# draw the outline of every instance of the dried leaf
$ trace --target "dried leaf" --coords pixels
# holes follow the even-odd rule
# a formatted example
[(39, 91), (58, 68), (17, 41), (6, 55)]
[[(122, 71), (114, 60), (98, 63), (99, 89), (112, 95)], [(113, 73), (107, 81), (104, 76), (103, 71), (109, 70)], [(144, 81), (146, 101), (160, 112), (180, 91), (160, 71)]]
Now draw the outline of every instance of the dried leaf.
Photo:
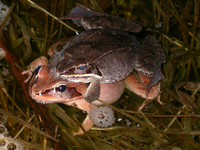
[(192, 98), (190, 98), (192, 97), (187, 94), (179, 90), (178, 89), (182, 87), (187, 83), (185, 82), (181, 82), (183, 83), (177, 84), (174, 85), (176, 90), (176, 92), (180, 98), (182, 100), (180, 101), (183, 105), (184, 104), (188, 106), (192, 109), (194, 109), (192, 110), (198, 112), (199, 111), (198, 107), (195, 102)]
[[(186, 89), (191, 91), (195, 91), (197, 89), (197, 91), (200, 91), (200, 88), (199, 88), (200, 87), (200, 82), (194, 83), (194, 82), (186, 82), (185, 85), (183, 86)], [(197, 88), (198, 88), (198, 89)]]

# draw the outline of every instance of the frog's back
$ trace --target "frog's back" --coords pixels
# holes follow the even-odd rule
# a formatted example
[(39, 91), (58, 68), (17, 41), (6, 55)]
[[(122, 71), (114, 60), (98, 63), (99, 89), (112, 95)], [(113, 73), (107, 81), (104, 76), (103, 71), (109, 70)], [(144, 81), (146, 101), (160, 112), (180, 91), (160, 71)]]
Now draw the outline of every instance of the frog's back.
[(90, 64), (95, 64), (100, 72), (102, 79), (101, 83), (111, 83), (116, 82), (122, 80), (128, 76), (132, 72), (134, 68), (134, 46), (136, 42), (138, 42), (134, 36), (132, 36), (125, 32), (117, 30), (111, 30), (103, 29), (105, 30), (99, 29), (97, 30), (88, 30), (84, 31), (71, 40), (69, 42), (63, 51), (63, 59), (57, 68), (58, 72), (62, 72), (69, 68), (73, 67), (73, 61), (76, 61), (78, 59), (84, 59)]

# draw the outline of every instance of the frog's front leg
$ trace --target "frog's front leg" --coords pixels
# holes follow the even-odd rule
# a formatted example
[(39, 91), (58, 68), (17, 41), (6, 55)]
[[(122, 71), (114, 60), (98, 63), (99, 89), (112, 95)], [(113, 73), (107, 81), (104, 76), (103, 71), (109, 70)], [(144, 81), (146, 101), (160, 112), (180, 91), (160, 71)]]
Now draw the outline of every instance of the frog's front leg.
[(81, 126), (83, 127), (83, 129), (85, 130), (83, 132), (82, 128), (78, 128), (80, 129), (76, 132), (72, 132), (72, 133), (74, 136), (84, 134), (84, 132), (85, 131), (86, 132), (90, 130), (94, 125), (93, 121), (90, 119), (89, 114), (87, 114), (87, 115)]
[[(79, 99), (81, 100), (77, 100), (73, 102), (65, 102), (64, 104), (73, 106), (77, 107), (77, 108), (87, 112), (88, 114), (89, 112), (91, 107), (97, 107), (89, 103), (83, 99)], [(94, 124), (89, 117), (89, 115), (87, 115), (87, 116), (83, 122), (82, 125), (83, 129), (87, 132), (88, 131), (92, 128)], [(80, 128), (77, 132), (73, 132), (73, 135), (79, 135), (84, 133), (82, 129)]]
[(24, 81), (25, 83), (29, 81), (32, 76), (32, 72), (36, 71), (36, 67), (37, 68), (40, 66), (47, 66), (48, 62), (48, 59), (44, 56), (42, 56), (40, 57), (35, 60), (29, 65), (30, 69), (28, 70), (23, 71), (21, 74), (23, 75), (28, 73), (29, 74), (28, 78)]
[(107, 103), (111, 104), (118, 100), (121, 96), (123, 92), (125, 87), (123, 79), (122, 81), (119, 81), (111, 84), (107, 83), (100, 83), (100, 80), (93, 77), (84, 95), (84, 98), (86, 101), (95, 105), (102, 105), (102, 103), (98, 101), (98, 102), (95, 100), (101, 100)]
[(95, 100), (99, 99), (100, 93), (100, 81), (95, 79), (92, 79), (88, 87), (84, 96), (84, 98), (87, 102), (91, 103)]
[(96, 100), (98, 100), (100, 96), (101, 85), (100, 84), (101, 77), (97, 76), (99, 75), (91, 74), (82, 74), (77, 77), (73, 75), (67, 75), (67, 78), (64, 74), (62, 77), (62, 78), (68, 80), (70, 82), (81, 83), (79, 82), (83, 83), (87, 83), (88, 85), (87, 89), (84, 95), (84, 99), (88, 102), (91, 103)]

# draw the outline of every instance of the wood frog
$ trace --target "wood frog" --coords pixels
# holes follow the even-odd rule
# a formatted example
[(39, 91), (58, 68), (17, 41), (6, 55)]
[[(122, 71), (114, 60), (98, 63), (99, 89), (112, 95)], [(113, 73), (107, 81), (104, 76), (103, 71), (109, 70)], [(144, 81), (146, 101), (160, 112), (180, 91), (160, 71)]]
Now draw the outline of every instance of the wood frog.
[[(43, 104), (54, 103), (62, 103), (71, 106), (76, 107), (88, 113), (89, 114), (91, 108), (95, 108), (96, 106), (105, 105), (97, 99), (91, 103), (87, 102), (84, 98), (86, 92), (88, 87), (88, 83), (76, 83), (67, 81), (53, 75), (47, 64), (40, 64), (35, 70), (35, 72), (31, 79), (29, 83), (29, 93), (32, 98), (38, 102)], [(100, 83), (100, 95), (99, 99), (107, 104), (111, 104), (115, 102), (120, 98), (124, 91), (125, 87), (137, 94), (144, 97), (146, 94), (146, 87), (149, 82), (150, 78), (146, 76), (139, 74), (140, 78), (142, 82), (135, 76), (132, 74), (125, 79), (111, 84), (107, 83)], [(83, 129), (86, 131), (93, 127), (94, 124), (89, 117), (88, 114), (82, 124)], [(148, 95), (150, 99), (156, 97), (160, 91), (160, 86), (156, 85), (151, 88)], [(80, 128), (77, 132), (73, 132), (73, 135), (83, 134), (83, 130)], [(30, 65), (36, 65), (37, 59)], [(45, 60), (40, 62), (46, 62)]]
[[(98, 13), (80, 5), (73, 9), (67, 19), (75, 19), (75, 23), (83, 26), (89, 29), (82, 32), (69, 41), (60, 52), (56, 51), (46, 64), (47, 62), (45, 57), (38, 58), (31, 65), (32, 70), (23, 72), (23, 74), (27, 73), (31, 74), (35, 69), (35, 72), (29, 84), (29, 92), (32, 98), (41, 103), (53, 103), (57, 102), (76, 107), (89, 113), (91, 107), (93, 107), (104, 104), (99, 101), (100, 100), (106, 103), (111, 104), (118, 100), (122, 94), (125, 87), (137, 94), (145, 98), (151, 99), (157, 96), (160, 90), (160, 86), (157, 83), (163, 76), (161, 72), (161, 65), (165, 60), (165, 54), (156, 38), (150, 35), (145, 38), (143, 44), (142, 44), (133, 36), (126, 32), (122, 31), (122, 27), (125, 31), (138, 32), (143, 28), (139, 25), (113, 16)], [(93, 125), (93, 124), (88, 115), (82, 125), (87, 132)], [(95, 21), (88, 24), (88, 16), (92, 21), (102, 17), (108, 21), (114, 21), (107, 23), (103, 23), (105, 26), (101, 26), (102, 22)], [(80, 10), (84, 16), (78, 16), (73, 13)], [(133, 74), (132, 74), (135, 69), (138, 73), (140, 80)], [(74, 134), (80, 134), (84, 132), (80, 130)], [(114, 24), (117, 19), (118, 24)], [(42, 58), (45, 60), (38, 61)]]
[[(141, 31), (142, 27), (134, 22), (124, 20), (124, 19), (114, 16), (100, 13), (93, 11), (79, 4), (79, 5), (72, 10), (68, 16), (61, 19), (71, 19), (79, 26), (81, 25), (89, 30), (84, 31), (67, 43), (61, 53), (59, 63), (57, 63), (55, 67), (55, 61), (49, 61), (49, 66), (54, 66), (51, 68), (56, 68), (56, 73), (60, 75), (62, 78), (72, 82), (90, 83), (84, 97), (86, 101), (91, 102), (99, 98), (100, 92), (100, 83), (114, 83), (122, 80), (129, 76), (133, 71), (134, 69), (141, 74), (151, 77), (149, 84), (147, 85), (146, 98), (148, 98), (148, 93), (151, 87), (157, 84), (160, 79), (164, 77), (161, 72), (161, 64), (165, 62), (165, 55), (163, 50), (157, 39), (153, 36), (149, 35), (145, 37), (143, 44), (141, 44), (134, 36), (122, 31), (137, 32)], [(56, 59), (53, 57), (59, 57), (57, 52), (51, 59)]]

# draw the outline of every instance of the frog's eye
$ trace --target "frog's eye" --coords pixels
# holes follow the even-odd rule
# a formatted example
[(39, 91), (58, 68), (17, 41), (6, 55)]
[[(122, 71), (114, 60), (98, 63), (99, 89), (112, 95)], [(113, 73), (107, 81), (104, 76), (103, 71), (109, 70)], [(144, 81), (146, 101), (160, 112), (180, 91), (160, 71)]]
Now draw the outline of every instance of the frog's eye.
[(37, 75), (41, 67), (42, 66), (38, 66), (35, 70), (35, 75)]
[(86, 65), (84, 66), (80, 66), (76, 68), (75, 67), (74, 73), (79, 73), (79, 74), (83, 73), (87, 73), (86, 72), (88, 68), (88, 66)]
[(81, 66), (76, 69), (82, 70), (86, 70), (87, 68), (87, 66)]
[(61, 85), (56, 88), (57, 91), (62, 93), (63, 92), (66, 90), (66, 86), (65, 85)]

